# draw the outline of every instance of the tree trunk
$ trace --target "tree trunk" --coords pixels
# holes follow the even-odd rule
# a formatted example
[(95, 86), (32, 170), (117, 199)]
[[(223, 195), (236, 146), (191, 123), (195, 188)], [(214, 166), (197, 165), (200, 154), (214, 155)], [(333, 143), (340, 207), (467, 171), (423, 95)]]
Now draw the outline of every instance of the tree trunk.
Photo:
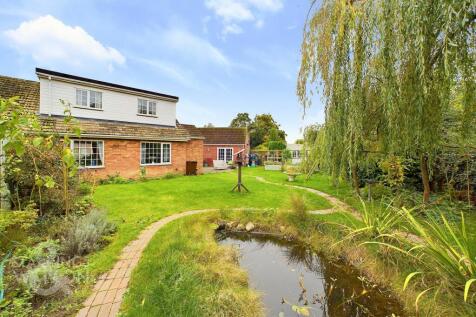
[(429, 178), (428, 161), (428, 157), (426, 154), (422, 154), (420, 158), (420, 164), (422, 180), (424, 190), (423, 195), (423, 200), (424, 204), (429, 202), (430, 194), (430, 182)]
[(360, 183), (358, 173), (358, 169), (357, 164), (353, 164), (351, 169), (352, 177), (352, 181), (354, 189), (359, 196), (360, 196), (360, 189), (359, 187)]

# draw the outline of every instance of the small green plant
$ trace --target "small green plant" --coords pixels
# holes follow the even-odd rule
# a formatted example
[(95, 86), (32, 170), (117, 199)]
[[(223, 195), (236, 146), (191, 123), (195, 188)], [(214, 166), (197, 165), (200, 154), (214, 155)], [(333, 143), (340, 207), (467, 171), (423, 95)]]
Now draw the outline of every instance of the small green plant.
[(50, 296), (62, 291), (67, 291), (69, 282), (60, 264), (52, 262), (46, 262), (27, 271), (23, 276), (23, 281), (26, 288), (32, 293), (41, 296)]
[[(427, 220), (421, 220), (413, 216), (407, 209), (403, 208), (404, 214), (413, 231), (414, 231), (424, 240), (420, 243), (416, 244), (406, 253), (418, 259), (424, 269), (421, 273), (433, 274), (437, 273), (448, 278), (454, 289), (462, 292), (464, 301), (468, 301), (468, 297), (474, 299), (474, 297), (469, 297), (471, 285), (476, 281), (476, 252), (474, 246), (475, 241), (470, 238), (465, 224), (464, 215), (461, 213), (461, 227), (459, 228), (449, 223), (442, 212), (439, 217), (443, 222), (442, 224), (436, 217), (432, 217)], [(412, 277), (418, 274), (415, 272), (407, 277), (406, 286)], [(440, 286), (435, 284), (434, 289)]]
[(361, 199), (362, 208), (359, 209), (361, 217), (361, 223), (351, 222), (350, 226), (344, 226), (349, 232), (339, 243), (350, 239), (354, 239), (360, 236), (364, 236), (373, 241), (386, 235), (392, 233), (399, 227), (402, 222), (402, 216), (400, 211), (393, 207), (391, 203), (385, 203), (381, 201), (377, 204), (367, 204)]
[(93, 210), (87, 215), (80, 217), (77, 216), (73, 217), (62, 237), (62, 245), (63, 251), (67, 257), (81, 256), (87, 254), (100, 248), (103, 242), (103, 236), (111, 234), (116, 231), (116, 226), (112, 223), (108, 221), (104, 212), (97, 210)]
[(35, 225), (38, 217), (36, 209), (29, 209), (31, 210), (19, 211), (0, 211), (0, 252), (5, 252), (11, 248), (17, 243), (27, 239), (33, 226)]
[(93, 192), (93, 186), (90, 182), (82, 181), (79, 185), (78, 190), (80, 195), (84, 196), (91, 195)]
[(296, 193), (293, 193), (290, 197), (290, 201), (292, 212), (296, 215), (299, 220), (303, 221), (307, 220), (308, 216), (308, 209), (307, 205), (303, 196)]
[(402, 208), (400, 213), (405, 219), (410, 231), (416, 233), (419, 239), (406, 239), (394, 234), (386, 234), (381, 236), (390, 238), (388, 243), (382, 242), (373, 242), (388, 246), (414, 259), (418, 264), (419, 270), (411, 273), (406, 277), (403, 288), (406, 289), (415, 276), (428, 277), (423, 283), (427, 288), (416, 297), (415, 303), (418, 307), (418, 302), (423, 295), (432, 289), (439, 295), (445, 283), (440, 282), (444, 278), (452, 291), (459, 292), (462, 300), (476, 304), (475, 299), (476, 292), (471, 292), (471, 287), (476, 281), (476, 251), (474, 238), (468, 232), (463, 214), (461, 214), (460, 227), (449, 222), (444, 214), (440, 212), (439, 217), (431, 216), (424, 219), (416, 216), (408, 209)]
[(0, 303), (3, 301), (5, 292), (4, 291), (4, 281), (3, 283), (4, 270), (6, 263), (9, 258), (11, 254), (11, 251), (4, 256), (0, 262)]
[(384, 181), (391, 187), (398, 187), (402, 185), (404, 181), (405, 166), (402, 161), (400, 157), (393, 155), (391, 155), (385, 159), (381, 161), (379, 165), (384, 173)]
[(175, 173), (166, 173), (163, 177), (162, 175), (162, 179), (170, 179), (177, 178), (179, 175)]
[(123, 177), (117, 172), (118, 173), (116, 173), (112, 175), (107, 175), (106, 179), (104, 179), (100, 180), (100, 184), (104, 185), (107, 184), (124, 184), (129, 182), (128, 180)]
[(147, 172), (145, 166), (141, 166), (140, 169), (140, 179), (143, 180), (146, 178), (146, 174)]
[(37, 244), (36, 246), (27, 249), (18, 256), (19, 261), (22, 266), (29, 264), (35, 264), (35, 265), (47, 262), (55, 262), (60, 255), (61, 247), (58, 241), (54, 240), (47, 240)]

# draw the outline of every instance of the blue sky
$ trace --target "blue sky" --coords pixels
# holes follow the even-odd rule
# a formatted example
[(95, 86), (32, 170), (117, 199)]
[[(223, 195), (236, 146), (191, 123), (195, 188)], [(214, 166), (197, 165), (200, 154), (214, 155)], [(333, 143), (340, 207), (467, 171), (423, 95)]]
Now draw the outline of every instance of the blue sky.
[(201, 126), (209, 122), (217, 126), (227, 126), (237, 112), (248, 112), (252, 116), (261, 113), (271, 113), (288, 135), (288, 142), (292, 142), (301, 135), (301, 130), (306, 124), (323, 121), (323, 105), (318, 100), (304, 118), (295, 93), (296, 79), (300, 61), (299, 51), (303, 24), (310, 2), (306, 0), (167, 0), (145, 1), (60, 1), (12, 1), (0, 0), (0, 74), (35, 80), (34, 68), (39, 67), (180, 96), (177, 112), (180, 121)]

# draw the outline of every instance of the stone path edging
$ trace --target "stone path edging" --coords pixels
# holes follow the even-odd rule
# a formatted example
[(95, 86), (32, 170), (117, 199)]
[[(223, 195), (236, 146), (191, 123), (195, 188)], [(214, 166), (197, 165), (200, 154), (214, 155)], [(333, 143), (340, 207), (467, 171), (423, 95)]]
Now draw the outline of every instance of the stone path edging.
[[(110, 271), (100, 276), (94, 287), (93, 292), (83, 304), (83, 308), (77, 313), (76, 317), (114, 317), (118, 315), (121, 304), (129, 282), (131, 273), (137, 265), (144, 250), (157, 231), (167, 224), (182, 217), (204, 213), (218, 210), (220, 209), (205, 209), (188, 211), (168, 216), (150, 225), (140, 233), (138, 237), (123, 248), (119, 260)], [(308, 191), (324, 198), (334, 206), (329, 209), (309, 211), (313, 214), (327, 214), (342, 210), (350, 212), (355, 216), (359, 216), (356, 210), (338, 199), (326, 193), (310, 188), (300, 186), (276, 183), (270, 182), (261, 177), (255, 177), (258, 181), (274, 185), (290, 187)], [(254, 208), (233, 208), (233, 210), (248, 209)]]

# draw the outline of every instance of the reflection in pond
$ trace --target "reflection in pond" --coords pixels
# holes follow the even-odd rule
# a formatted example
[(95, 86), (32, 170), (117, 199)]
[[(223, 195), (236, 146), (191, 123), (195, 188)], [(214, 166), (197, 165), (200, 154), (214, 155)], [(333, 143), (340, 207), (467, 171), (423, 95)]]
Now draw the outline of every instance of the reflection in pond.
[(263, 302), (268, 316), (305, 316), (308, 312), (310, 316), (336, 317), (351, 316), (403, 316), (402, 306), (387, 292), (379, 290), (375, 285), (369, 284), (351, 267), (340, 263), (332, 262), (317, 254), (302, 244), (288, 241), (268, 235), (252, 235), (244, 233), (218, 233), (219, 244), (236, 246), (241, 252), (240, 265), (248, 271), (251, 286), (263, 293)]

